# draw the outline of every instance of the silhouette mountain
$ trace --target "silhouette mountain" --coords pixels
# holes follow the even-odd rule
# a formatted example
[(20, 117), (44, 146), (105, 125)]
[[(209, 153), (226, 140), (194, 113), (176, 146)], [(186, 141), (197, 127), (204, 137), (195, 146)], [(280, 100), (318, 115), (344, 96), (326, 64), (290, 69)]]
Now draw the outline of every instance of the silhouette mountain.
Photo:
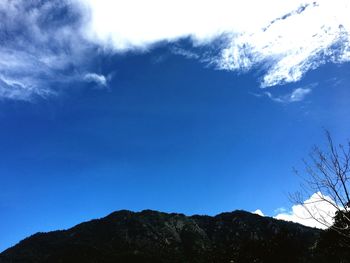
[(190, 262), (241, 262), (280, 262), (287, 263), (310, 262), (312, 255), (311, 248), (322, 231), (294, 223), (286, 222), (241, 211), (220, 214), (213, 217), (209, 216), (186, 216), (182, 214), (171, 214), (148, 210), (136, 213), (131, 211), (121, 210), (113, 213), (103, 218), (82, 223), (70, 229), (45, 233), (38, 233), (23, 240), (13, 247), (6, 250), (0, 254), (0, 263), (34, 263), (82, 262), (86, 263), (139, 262), (165, 263)]

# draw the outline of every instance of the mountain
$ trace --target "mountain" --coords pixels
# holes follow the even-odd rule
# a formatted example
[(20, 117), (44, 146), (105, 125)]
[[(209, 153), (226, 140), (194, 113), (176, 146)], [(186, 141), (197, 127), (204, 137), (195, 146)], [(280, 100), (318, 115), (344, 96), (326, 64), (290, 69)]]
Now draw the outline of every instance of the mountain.
[(298, 224), (282, 221), (267, 217), (263, 217), (243, 211), (236, 211), (212, 216), (186, 216), (182, 214), (171, 214), (148, 210), (137, 212), (122, 210), (113, 213), (103, 218), (82, 223), (70, 229), (45, 233), (38, 233), (22, 241), (13, 247), (6, 250), (0, 254), (0, 263), (34, 263), (82, 262), (86, 263), (139, 262), (165, 263), (190, 262), (231, 262), (275, 262), (286, 263), (309, 262), (312, 255), (311, 250), (321, 231)]

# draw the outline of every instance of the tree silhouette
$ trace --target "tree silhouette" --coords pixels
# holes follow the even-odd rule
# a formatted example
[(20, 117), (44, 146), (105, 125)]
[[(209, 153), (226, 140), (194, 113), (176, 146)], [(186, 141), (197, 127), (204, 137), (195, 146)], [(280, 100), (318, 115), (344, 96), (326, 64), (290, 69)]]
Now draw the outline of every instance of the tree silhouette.
[[(323, 225), (340, 238), (339, 241), (346, 247), (350, 248), (350, 141), (347, 141), (345, 145), (335, 145), (329, 131), (325, 131), (327, 146), (325, 151), (318, 146), (314, 146), (309, 156), (308, 160), (303, 160), (305, 165), (305, 173), (301, 177), (302, 179), (301, 190), (291, 196), (293, 202), (303, 206), (308, 215), (319, 223)], [(324, 203), (333, 208), (336, 213), (332, 215), (318, 207), (318, 203)], [(305, 203), (306, 197), (317, 194), (317, 200), (313, 200)], [(329, 220), (331, 216), (333, 220)], [(298, 171), (295, 172), (300, 175)]]

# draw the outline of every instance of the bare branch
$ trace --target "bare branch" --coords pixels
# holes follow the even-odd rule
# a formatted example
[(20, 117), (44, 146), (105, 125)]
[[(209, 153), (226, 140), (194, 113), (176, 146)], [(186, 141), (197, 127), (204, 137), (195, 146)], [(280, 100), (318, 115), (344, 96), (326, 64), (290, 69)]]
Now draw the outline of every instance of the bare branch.
[[(301, 190), (293, 195), (290, 195), (290, 198), (294, 203), (302, 206), (310, 217), (320, 224), (335, 231), (342, 236), (349, 240), (345, 241), (350, 244), (350, 155), (350, 140), (344, 145), (335, 145), (330, 133), (327, 129), (325, 132), (327, 143), (327, 147), (326, 151), (321, 150), (318, 146), (314, 146), (309, 156), (309, 161), (303, 160), (306, 175), (302, 176), (295, 168), (294, 171), (298, 176), (302, 178)], [(317, 206), (317, 204), (323, 202), (331, 207), (336, 211), (335, 215), (331, 215), (326, 211)], [(308, 198), (315, 194), (317, 195), (317, 200), (313, 200), (305, 202)], [(332, 223), (328, 220), (334, 216)]]

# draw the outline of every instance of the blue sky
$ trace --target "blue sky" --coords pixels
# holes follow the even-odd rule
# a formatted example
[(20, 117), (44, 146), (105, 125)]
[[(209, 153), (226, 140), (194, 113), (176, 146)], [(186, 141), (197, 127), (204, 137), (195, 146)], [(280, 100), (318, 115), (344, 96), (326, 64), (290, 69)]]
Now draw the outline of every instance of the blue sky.
[[(349, 94), (350, 47), (348, 34), (350, 28), (346, 17), (348, 4), (341, 0), (330, 6), (326, 1), (295, 1), (282, 4), (275, 1), (267, 1), (264, 8), (274, 5), (275, 9), (264, 14), (249, 12), (247, 4), (228, 6), (230, 1), (204, 2), (196, 17), (198, 23), (192, 23), (196, 4), (174, 6), (171, 13), (165, 4), (152, 0), (147, 7), (136, 1), (130, 1), (141, 6), (137, 9), (128, 2), (118, 1), (111, 5), (106, 1), (14, 1), (3, 1), (0, 5), (0, 99), (0, 212), (0, 251), (36, 232), (67, 228), (82, 221), (100, 217), (119, 209), (139, 210), (150, 209), (189, 214), (213, 214), (238, 209), (253, 211), (259, 209), (271, 217), (282, 212), (292, 214), (287, 194), (299, 189), (299, 178), (292, 173), (292, 167), (302, 167), (301, 159), (307, 155), (313, 145), (324, 143), (324, 129), (329, 129), (336, 141), (343, 142), (349, 137), (350, 121)], [(314, 21), (303, 28), (299, 26), (306, 21)], [(213, 18), (208, 19), (208, 12), (213, 12)]]

